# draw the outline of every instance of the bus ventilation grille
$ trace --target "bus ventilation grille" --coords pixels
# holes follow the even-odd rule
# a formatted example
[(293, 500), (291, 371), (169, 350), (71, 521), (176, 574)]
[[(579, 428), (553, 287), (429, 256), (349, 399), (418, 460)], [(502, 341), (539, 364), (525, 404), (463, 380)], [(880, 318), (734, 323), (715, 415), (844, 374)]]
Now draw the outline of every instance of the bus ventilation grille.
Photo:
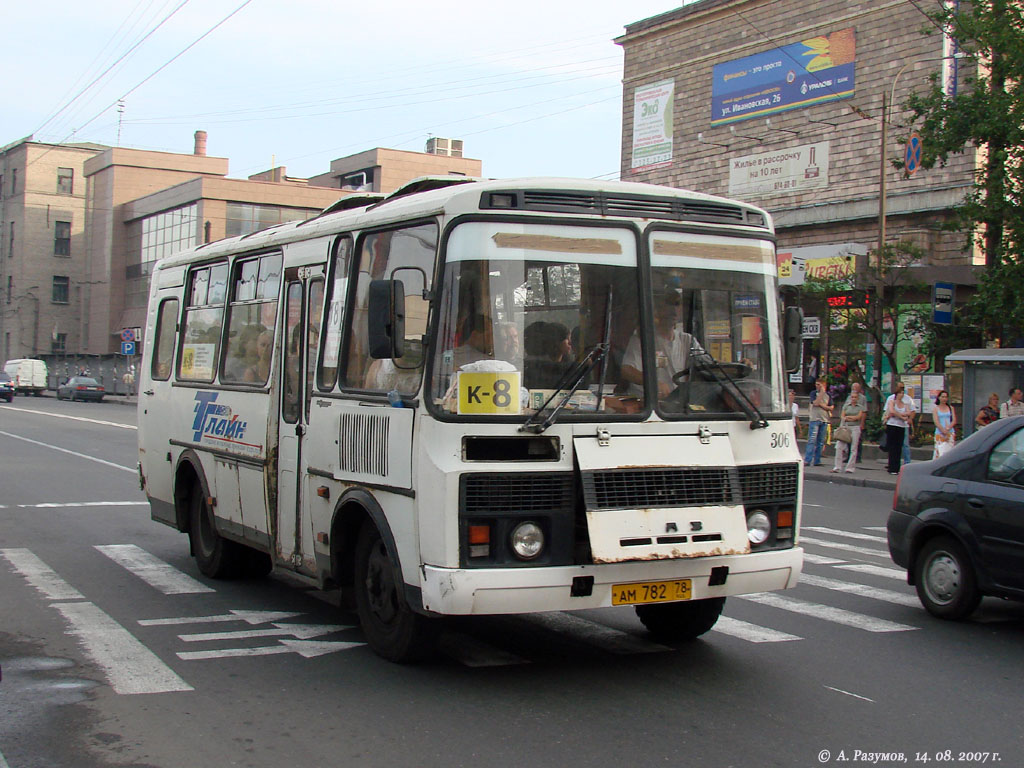
[(799, 466), (795, 464), (779, 464), (742, 466), (738, 468), (743, 500), (747, 505), (775, 501), (792, 501), (796, 499), (799, 480)]
[(388, 473), (389, 418), (385, 415), (371, 414), (344, 414), (340, 417), (339, 432), (339, 468), (347, 472), (385, 477)]
[(464, 514), (475, 515), (490, 513), (504, 513), (572, 511), (574, 496), (573, 474), (569, 472), (545, 472), (541, 473), (478, 473), (462, 475), (460, 483), (460, 508)]
[(734, 474), (729, 468), (659, 468), (619, 470), (605, 470), (583, 473), (582, 480), (585, 503), (588, 509), (635, 509), (668, 507), (736, 505), (740, 503), (739, 486)]
[[(698, 200), (686, 200), (682, 198), (548, 190), (544, 191), (526, 190), (520, 196), (513, 196), (517, 204), (513, 206), (526, 210), (575, 213), (591, 213), (596, 215), (634, 217), (680, 221), (695, 221), (728, 224), (739, 224), (767, 229), (767, 222), (761, 213), (732, 204)], [(490, 207), (485, 202), (481, 207)]]

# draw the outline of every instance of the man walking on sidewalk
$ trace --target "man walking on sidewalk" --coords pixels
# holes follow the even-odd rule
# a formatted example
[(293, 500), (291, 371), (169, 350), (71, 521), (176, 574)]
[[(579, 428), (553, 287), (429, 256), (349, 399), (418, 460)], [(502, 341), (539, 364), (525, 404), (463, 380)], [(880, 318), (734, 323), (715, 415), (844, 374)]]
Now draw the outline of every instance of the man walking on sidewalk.
[(805, 466), (820, 466), (822, 450), (824, 445), (826, 429), (834, 407), (829, 403), (829, 397), (826, 391), (826, 382), (822, 377), (815, 381), (815, 394), (810, 403), (808, 436), (804, 459)]

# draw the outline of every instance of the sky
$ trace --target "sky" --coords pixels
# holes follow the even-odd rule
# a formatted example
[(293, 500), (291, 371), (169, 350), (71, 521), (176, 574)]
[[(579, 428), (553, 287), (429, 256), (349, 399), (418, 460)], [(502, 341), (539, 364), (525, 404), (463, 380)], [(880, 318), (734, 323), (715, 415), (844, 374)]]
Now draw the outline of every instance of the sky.
[(518, 0), (508, 7), (474, 0), (436, 2), (309, 0), (51, 0), (44, 5), (8, 3), (4, 15), (5, 40), (0, 49), (1, 146), (31, 135), (43, 142), (89, 142), (142, 149), (190, 153), (196, 129), (208, 132), (208, 154), (230, 159), (229, 177), (240, 178), (283, 164), (289, 176), (307, 177), (328, 171), (330, 160), (376, 147), (422, 151), (429, 136), (464, 139), (466, 156), (482, 160), (485, 177), (552, 176), (616, 179), (620, 165), (622, 49), (613, 42), (626, 25), (677, 8), (680, 0)]

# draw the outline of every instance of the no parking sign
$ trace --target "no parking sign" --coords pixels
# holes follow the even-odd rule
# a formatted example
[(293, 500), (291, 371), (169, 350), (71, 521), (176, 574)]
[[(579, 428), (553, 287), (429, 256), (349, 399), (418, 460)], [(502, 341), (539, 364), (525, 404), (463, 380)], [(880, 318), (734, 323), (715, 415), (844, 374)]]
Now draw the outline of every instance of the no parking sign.
[(918, 133), (915, 131), (910, 134), (905, 149), (904, 166), (907, 176), (912, 176), (920, 169), (922, 154), (922, 139)]

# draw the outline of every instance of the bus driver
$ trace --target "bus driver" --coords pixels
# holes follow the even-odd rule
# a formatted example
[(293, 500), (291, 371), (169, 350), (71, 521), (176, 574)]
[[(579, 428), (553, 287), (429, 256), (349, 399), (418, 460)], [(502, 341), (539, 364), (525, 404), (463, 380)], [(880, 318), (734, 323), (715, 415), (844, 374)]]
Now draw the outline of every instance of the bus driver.
[[(702, 356), (706, 352), (689, 332), (684, 331), (681, 324), (676, 322), (680, 297), (675, 293), (655, 294), (654, 318), (655, 322), (655, 353), (659, 399), (667, 396), (677, 387), (672, 378), (679, 372), (688, 370), (691, 352)], [(622, 377), (630, 383), (630, 395), (642, 396), (643, 383), (641, 345), (638, 333), (634, 332), (627, 346), (622, 363)]]

